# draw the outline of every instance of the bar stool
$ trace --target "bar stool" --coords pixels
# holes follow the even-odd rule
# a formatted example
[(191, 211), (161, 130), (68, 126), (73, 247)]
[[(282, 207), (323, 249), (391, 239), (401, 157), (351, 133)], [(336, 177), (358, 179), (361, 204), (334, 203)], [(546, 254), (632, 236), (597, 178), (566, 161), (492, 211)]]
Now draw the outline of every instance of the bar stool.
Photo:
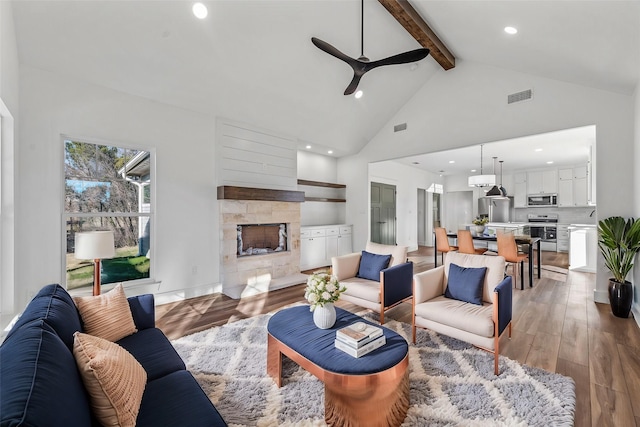
[(470, 230), (458, 230), (457, 238), (458, 248), (459, 246), (458, 252), (468, 254), (476, 254), (480, 255), (485, 253), (489, 248), (475, 248), (473, 243), (473, 239)]
[(498, 232), (497, 237), (498, 255), (504, 257), (507, 264), (505, 268), (505, 274), (509, 264), (513, 265), (513, 271), (514, 285), (517, 289), (517, 278), (516, 265), (520, 263), (520, 270), (522, 283), (521, 288), (523, 288), (524, 282), (524, 261), (528, 259), (528, 255), (523, 253), (518, 253), (518, 248), (516, 244), (514, 235), (509, 233)]
[(442, 263), (444, 263), (444, 254), (451, 251), (457, 251), (459, 247), (455, 246), (449, 245), (448, 235), (447, 237), (446, 229), (441, 227), (437, 227), (433, 230), (435, 230), (436, 244), (435, 259), (434, 266), (437, 267), (437, 254), (439, 251), (442, 255)]

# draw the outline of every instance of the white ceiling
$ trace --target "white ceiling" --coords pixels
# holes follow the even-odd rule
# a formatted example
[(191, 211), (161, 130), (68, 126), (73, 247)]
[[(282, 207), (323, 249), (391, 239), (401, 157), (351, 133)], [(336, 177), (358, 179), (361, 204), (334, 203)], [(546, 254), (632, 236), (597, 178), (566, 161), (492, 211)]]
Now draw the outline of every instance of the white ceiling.
[[(353, 74), (347, 65), (314, 47), (309, 39), (314, 35), (356, 58), (360, 53), (359, 0), (261, 0), (205, 1), (210, 16), (200, 21), (191, 14), (191, 1), (90, 1), (38, 1), (16, 0), (12, 2), (18, 49), (21, 63), (190, 110), (241, 121), (299, 138), (301, 146), (311, 143), (314, 151), (334, 150), (334, 157), (357, 153), (434, 73), (447, 73), (429, 56), (415, 70), (410, 64), (377, 68), (364, 76), (360, 84), (366, 95), (360, 100), (342, 94)], [(640, 1), (445, 1), (409, 0), (464, 66), (464, 62), (477, 62), (630, 95), (634, 92), (640, 60)], [(374, 60), (420, 47), (377, 1), (365, 0), (365, 55)], [(508, 24), (519, 28), (518, 35), (509, 37), (501, 30)]]

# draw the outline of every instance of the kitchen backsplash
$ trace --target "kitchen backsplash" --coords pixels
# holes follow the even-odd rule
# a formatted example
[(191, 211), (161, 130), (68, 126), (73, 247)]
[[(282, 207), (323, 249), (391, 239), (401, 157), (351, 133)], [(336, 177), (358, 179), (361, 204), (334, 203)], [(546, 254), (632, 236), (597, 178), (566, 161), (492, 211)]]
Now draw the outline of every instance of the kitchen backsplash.
[(528, 222), (528, 214), (534, 214), (541, 215), (553, 213), (558, 215), (558, 224), (596, 224), (597, 216), (597, 212), (594, 212), (595, 207), (566, 208), (548, 207), (540, 207), (538, 208), (519, 208), (515, 209), (515, 217), (513, 222)]

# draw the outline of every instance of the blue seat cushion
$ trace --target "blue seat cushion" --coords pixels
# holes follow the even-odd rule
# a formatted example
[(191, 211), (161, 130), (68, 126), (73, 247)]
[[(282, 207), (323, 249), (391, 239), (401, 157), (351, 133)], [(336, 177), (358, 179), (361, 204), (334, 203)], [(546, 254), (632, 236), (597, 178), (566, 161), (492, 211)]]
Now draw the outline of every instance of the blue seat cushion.
[(391, 257), (391, 255), (382, 255), (370, 253), (366, 251), (362, 251), (357, 277), (375, 281), (380, 281), (380, 272), (388, 267)]
[(331, 329), (320, 329), (314, 324), (313, 313), (309, 311), (309, 306), (305, 305), (280, 310), (269, 319), (267, 330), (272, 336), (324, 370), (336, 373), (355, 375), (365, 375), (380, 372), (391, 368), (404, 359), (408, 352), (408, 343), (404, 338), (394, 331), (382, 326), (383, 333), (386, 340), (386, 345), (357, 359), (335, 347), (336, 331), (357, 322), (363, 322), (376, 326), (380, 326), (347, 311), (336, 307), (336, 322)]
[(137, 427), (153, 426), (192, 427), (214, 427), (227, 425), (202, 389), (191, 374), (185, 369), (154, 380), (147, 383), (141, 404), (137, 420)]
[(25, 324), (38, 319), (43, 319), (47, 324), (53, 328), (70, 350), (73, 348), (73, 334), (77, 331), (82, 331), (82, 325), (80, 316), (73, 300), (66, 290), (58, 284), (51, 284), (42, 288), (29, 304), (7, 336), (7, 338), (15, 331)]
[(185, 364), (169, 341), (160, 329), (155, 328), (140, 330), (134, 334), (123, 338), (116, 342), (134, 356), (135, 359), (142, 365), (146, 372), (148, 381), (158, 378), (179, 370), (186, 370)]
[(2, 384), (0, 388), (0, 426), (46, 426), (51, 427), (90, 426), (92, 422), (88, 397), (78, 371), (74, 357), (65, 344), (44, 320), (39, 319), (13, 329), (11, 334), (0, 347), (0, 377)]
[(449, 270), (447, 287), (445, 291), (445, 297), (471, 303), (478, 305), (482, 305), (482, 300), (484, 279), (486, 272), (486, 267), (476, 268), (462, 267), (451, 262)]

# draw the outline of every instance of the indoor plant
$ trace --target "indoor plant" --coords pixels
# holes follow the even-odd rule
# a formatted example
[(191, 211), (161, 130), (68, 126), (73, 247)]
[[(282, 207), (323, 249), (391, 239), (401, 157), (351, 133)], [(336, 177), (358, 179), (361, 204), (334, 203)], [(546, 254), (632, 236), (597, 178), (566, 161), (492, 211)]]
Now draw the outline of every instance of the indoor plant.
[(615, 216), (599, 221), (598, 228), (599, 235), (598, 246), (604, 258), (606, 267), (610, 270), (614, 277), (609, 280), (609, 298), (613, 314), (618, 317), (628, 318), (633, 296), (632, 284), (625, 279), (633, 265), (636, 253), (640, 250), (640, 219), (631, 218), (627, 220), (619, 216)]
[(314, 312), (314, 322), (319, 328), (326, 329), (332, 327), (336, 319), (336, 313), (333, 303), (339, 299), (341, 293), (347, 289), (344, 285), (341, 286), (338, 280), (335, 276), (325, 273), (315, 273), (308, 277), (305, 293), (305, 297), (310, 304), (310, 311)]
[(484, 232), (485, 225), (489, 222), (489, 218), (487, 217), (482, 217), (478, 216), (472, 221), (475, 226), (476, 233), (481, 234)]

